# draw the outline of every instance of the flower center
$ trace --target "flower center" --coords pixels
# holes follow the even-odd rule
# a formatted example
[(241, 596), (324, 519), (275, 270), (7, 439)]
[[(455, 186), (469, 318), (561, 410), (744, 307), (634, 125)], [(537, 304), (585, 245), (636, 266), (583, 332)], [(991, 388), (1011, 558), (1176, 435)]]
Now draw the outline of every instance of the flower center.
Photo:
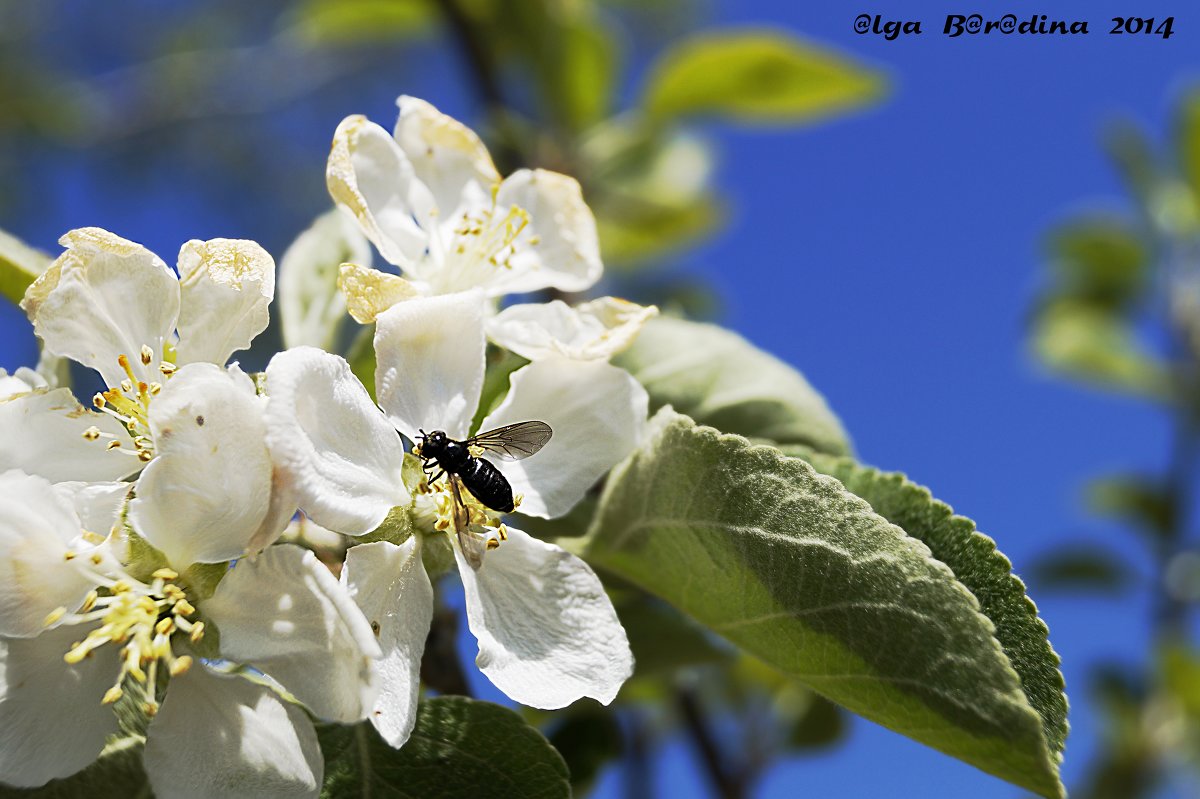
[[(419, 529), (435, 533), (450, 533), (455, 531), (455, 498), (447, 478), (443, 478), (431, 485), (422, 481), (414, 497), (413, 515), (414, 525)], [(478, 501), (464, 486), (460, 491), (468, 523), (465, 534), (484, 542), (488, 550), (494, 549), (507, 539), (507, 528), (500, 521), (500, 515)]]
[(97, 649), (110, 644), (121, 648), (121, 667), (116, 682), (104, 695), (102, 702), (108, 705), (121, 699), (127, 677), (139, 684), (145, 697), (142, 708), (149, 716), (157, 713), (156, 684), (161, 665), (172, 676), (185, 673), (194, 662), (190, 655), (176, 655), (171, 644), (172, 635), (183, 633), (195, 644), (204, 636), (204, 623), (191, 619), (196, 610), (187, 599), (185, 590), (174, 582), (179, 576), (174, 570), (163, 568), (153, 573), (153, 581), (149, 586), (132, 579), (104, 580), (102, 591), (91, 591), (78, 612), (68, 615), (62, 607), (48, 616), (47, 625), (64, 619), (67, 624), (99, 623), (82, 641), (76, 642), (64, 656), (66, 663), (79, 663)]
[(512, 259), (519, 251), (519, 245), (537, 245), (538, 236), (530, 236), (522, 241), (517, 241), (530, 223), (530, 216), (522, 207), (511, 205), (501, 216), (501, 209), (494, 204), (488, 208), (464, 211), (461, 222), (454, 232), (454, 245), (448, 258), (458, 270), (473, 271), (484, 265), (493, 268), (512, 269)]
[[(118, 385), (93, 396), (93, 404), (97, 409), (119, 420), (127, 428), (132, 440), (133, 450), (124, 448), (121, 440), (110, 434), (104, 433), (94, 426), (84, 431), (83, 435), (88, 441), (107, 440), (106, 447), (111, 450), (118, 450), (137, 457), (143, 462), (149, 462), (155, 454), (149, 426), (148, 413), (152, 398), (162, 391), (161, 382), (144, 382), (134, 374), (128, 355), (120, 354), (117, 361), (127, 376)], [(154, 359), (154, 352), (149, 346), (143, 345), (139, 354), (143, 366), (149, 366)], [(166, 380), (178, 369), (173, 363), (164, 360), (159, 363), (159, 371)]]

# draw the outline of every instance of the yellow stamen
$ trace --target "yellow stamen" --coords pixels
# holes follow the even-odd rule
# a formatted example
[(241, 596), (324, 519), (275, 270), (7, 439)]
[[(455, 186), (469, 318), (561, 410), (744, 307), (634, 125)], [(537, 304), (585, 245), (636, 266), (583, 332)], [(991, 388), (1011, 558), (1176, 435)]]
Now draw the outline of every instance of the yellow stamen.
[(123, 691), (120, 686), (113, 686), (105, 693), (101, 704), (112, 704), (119, 700), (123, 695)]
[(140, 354), (142, 364), (148, 366), (153, 359), (153, 352), (148, 345), (143, 345)]

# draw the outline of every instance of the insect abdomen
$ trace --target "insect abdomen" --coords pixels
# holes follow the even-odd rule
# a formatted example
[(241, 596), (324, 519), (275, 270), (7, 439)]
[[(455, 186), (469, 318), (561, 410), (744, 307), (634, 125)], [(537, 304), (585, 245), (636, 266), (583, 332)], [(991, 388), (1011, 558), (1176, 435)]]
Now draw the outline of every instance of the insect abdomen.
[(514, 511), (514, 501), (511, 486), (502, 473), (491, 462), (478, 458), (471, 458), (465, 466), (458, 471), (458, 475), (465, 486), (477, 500), (489, 508), (504, 513)]

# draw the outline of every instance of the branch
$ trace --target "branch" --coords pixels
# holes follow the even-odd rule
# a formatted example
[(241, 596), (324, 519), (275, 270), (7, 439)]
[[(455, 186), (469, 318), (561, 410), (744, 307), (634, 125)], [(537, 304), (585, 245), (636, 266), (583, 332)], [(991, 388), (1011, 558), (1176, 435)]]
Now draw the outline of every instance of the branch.
[(708, 725), (695, 688), (691, 686), (680, 686), (676, 692), (676, 700), (683, 719), (686, 732), (701, 755), (701, 760), (716, 791), (724, 799), (742, 799), (746, 794), (746, 782), (743, 775), (726, 762), (716, 739)]

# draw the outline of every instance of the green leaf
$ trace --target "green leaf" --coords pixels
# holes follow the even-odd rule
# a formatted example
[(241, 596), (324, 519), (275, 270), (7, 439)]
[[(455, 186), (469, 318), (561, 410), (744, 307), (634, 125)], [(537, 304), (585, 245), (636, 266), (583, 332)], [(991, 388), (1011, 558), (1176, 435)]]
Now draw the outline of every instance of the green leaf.
[[(1045, 641), (1045, 630), (989, 538), (967, 534), (958, 522), (933, 526), (932, 542), (947, 542), (963, 565), (963, 582), (919, 540), (907, 535), (836, 480), (817, 473), (809, 463), (663, 411), (649, 443), (611, 473), (585, 552), (590, 560), (662, 598), (738, 646), (854, 712), (1045, 797), (1063, 796), (1058, 770), (1060, 738), (1045, 731), (1066, 728), (1063, 719), (1034, 709), (1054, 706), (1056, 696), (1043, 696), (1040, 689), (1054, 684), (1057, 662)], [(974, 579), (1000, 592), (987, 600), (1007, 629), (997, 630), (968, 586)], [(1032, 632), (1009, 657), (1002, 643), (1013, 630)], [(1023, 691), (1017, 664), (1045, 682)], [(913, 504), (908, 510), (936, 520), (938, 507)], [(1057, 701), (1066, 705), (1058, 682)]]
[(398, 41), (415, 38), (427, 32), (435, 20), (435, 7), (427, 0), (304, 0), (292, 13), (288, 21), (291, 26), (290, 32), (308, 45), (325, 46), (347, 46), (367, 43), (394, 44)]
[(149, 799), (152, 795), (148, 779), (142, 767), (142, 743), (140, 739), (126, 738), (115, 741), (109, 745), (99, 759), (85, 769), (69, 777), (52, 781), (43, 787), (35, 789), (18, 789), (4, 786), (0, 774), (0, 799), (99, 799)]
[(0, 229), (0, 293), (16, 305), (21, 301), (28, 286), (45, 271), (53, 259), (47, 254), (31, 247)]
[(725, 31), (696, 34), (665, 53), (651, 71), (643, 93), (642, 106), (652, 118), (662, 119), (694, 114), (714, 114), (745, 121), (807, 122), (861, 107), (881, 97), (884, 87), (883, 77), (845, 57), (814, 46), (782, 32), (769, 30)]
[(607, 708), (592, 702), (580, 702), (572, 706), (561, 721), (552, 728), (549, 735), (550, 742), (561, 755), (569, 768), (571, 786), (574, 793), (581, 795), (588, 791), (603, 767), (611, 761), (621, 756), (624, 746), (623, 734), (614, 713)]
[(715, 325), (664, 317), (650, 320), (631, 349), (619, 356), (614, 362), (632, 372), (650, 393), (652, 411), (668, 404), (701, 423), (727, 432), (784, 443), (802, 444), (821, 451), (844, 455), (851, 449), (846, 433), (819, 393), (796, 370), (732, 332)]
[[(589, 14), (580, 13), (562, 21), (557, 44), (561, 54), (557, 67), (548, 70), (552, 96), (568, 126), (574, 130), (580, 130), (603, 119), (610, 111), (615, 80), (617, 76), (617, 54), (612, 37), (600, 21)], [(587, 9), (586, 5), (578, 5), (578, 9)]]
[(375, 326), (373, 324), (362, 327), (354, 338), (346, 356), (348, 362), (354, 375), (358, 378), (374, 401), (376, 392), (375, 377), (377, 365), (374, 343)]
[(719, 201), (709, 194), (704, 194), (685, 204), (628, 203), (625, 197), (610, 201), (597, 209), (597, 228), (606, 261), (612, 260), (617, 271), (627, 271), (695, 243), (715, 233), (720, 227), (724, 218), (724, 210)]
[(471, 431), (477, 431), (484, 418), (499, 406), (506, 396), (510, 387), (510, 377), (516, 370), (529, 363), (527, 359), (495, 346), (489, 345), (487, 350), (485, 375), (476, 412), (471, 424)]
[(1036, 606), (1026, 594), (1023, 582), (1011, 572), (1011, 563), (997, 548), (994, 540), (978, 531), (970, 519), (955, 514), (950, 506), (934, 498), (928, 489), (910, 481), (902, 474), (885, 472), (858, 464), (847, 458), (834, 458), (814, 453), (807, 458), (818, 471), (838, 479), (848, 490), (867, 501), (875, 512), (929, 547), (934, 558), (951, 567), (956, 577), (978, 600), (981, 610), (995, 626), (995, 634), (1021, 681), (1026, 698), (1041, 717), (1046, 738), (1055, 755), (1061, 757), (1068, 729), (1067, 704), (1059, 657), (1049, 644), (1047, 625), (1038, 617)]
[(1108, 309), (1088, 303), (1067, 299), (1061, 299), (1050, 303), (1040, 310), (1035, 320), (1033, 344), (1036, 355), (1048, 367), (1069, 376), (1155, 399), (1165, 399), (1171, 391), (1171, 382), (1166, 368), (1138, 336), (1131, 322)]
[(1115, 593), (1129, 586), (1134, 580), (1126, 562), (1113, 553), (1097, 549), (1090, 543), (1056, 548), (1039, 556), (1030, 567), (1029, 575), (1032, 584), (1040, 590), (1075, 591), (1092, 591), (1108, 593)]
[(1134, 474), (1125, 474), (1096, 479), (1088, 486), (1086, 499), (1089, 509), (1096, 513), (1121, 520), (1150, 535), (1152, 539), (1159, 539), (1169, 536), (1176, 527), (1177, 511), (1168, 486), (1160, 479)]
[(1137, 232), (1122, 219), (1114, 217), (1091, 217), (1060, 226), (1049, 236), (1048, 249), (1056, 274), (1059, 292), (1072, 298), (1108, 308), (1128, 306), (1139, 299), (1149, 279), (1149, 260), (1146, 248)]
[(360, 796), (435, 799), (442, 797), (536, 797), (548, 799), (571, 796), (568, 768), (559, 754), (540, 733), (512, 711), (497, 705), (456, 696), (442, 696), (421, 702), (413, 735), (401, 749), (392, 749), (367, 722), (354, 727), (325, 726), (319, 731), (326, 764), (326, 777), (322, 796), (328, 799)]
[(809, 692), (807, 705), (799, 711), (788, 732), (787, 744), (790, 748), (801, 749), (824, 749), (836, 744), (844, 738), (847, 726), (843, 711), (835, 704), (817, 694)]

